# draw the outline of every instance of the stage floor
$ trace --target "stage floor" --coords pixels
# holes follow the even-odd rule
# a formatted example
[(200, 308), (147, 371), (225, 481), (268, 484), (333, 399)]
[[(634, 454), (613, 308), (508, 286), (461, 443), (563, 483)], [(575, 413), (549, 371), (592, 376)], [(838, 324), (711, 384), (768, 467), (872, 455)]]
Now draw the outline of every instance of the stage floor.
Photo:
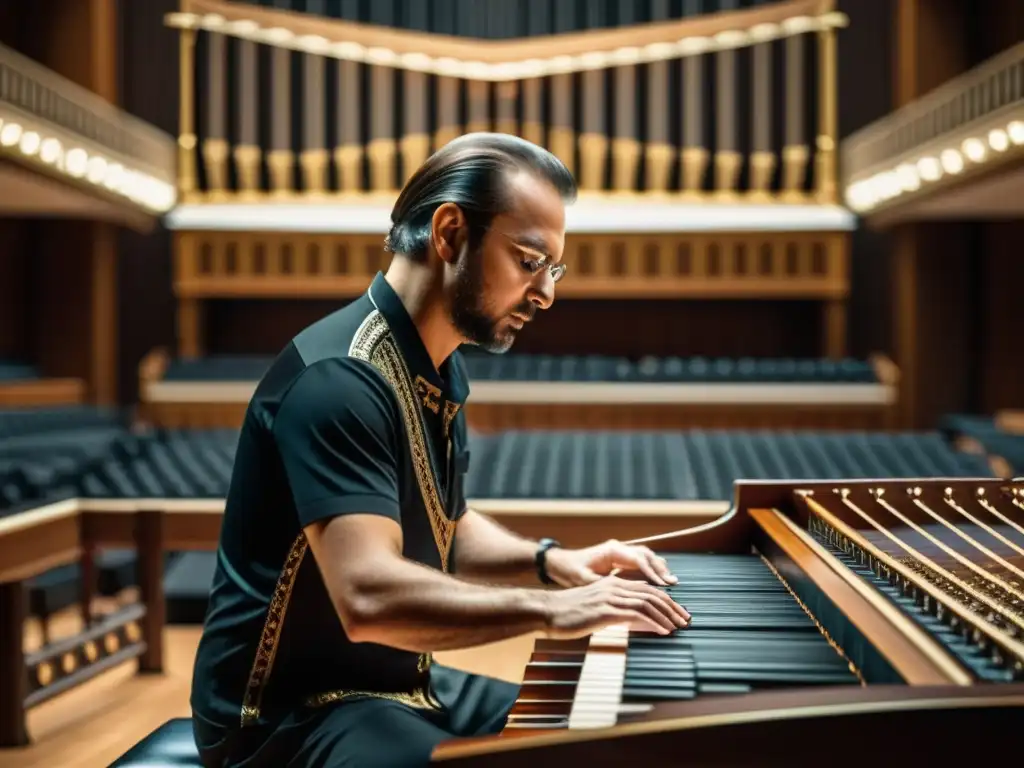
[[(33, 743), (28, 748), (0, 750), (0, 763), (7, 768), (105, 768), (135, 743), (168, 719), (189, 715), (188, 702), (192, 664), (200, 633), (200, 628), (175, 626), (167, 629), (165, 639), (165, 671), (164, 675), (138, 676), (135, 663), (128, 663), (29, 711), (28, 726)], [(533, 636), (523, 636), (506, 642), (435, 655), (438, 661), (456, 667), (513, 681), (520, 680), (533, 646)], [(74, 632), (80, 623), (75, 611), (68, 611), (53, 619), (51, 632), (55, 638)], [(37, 623), (31, 620), (26, 627), (26, 648), (38, 648), (39, 632)]]

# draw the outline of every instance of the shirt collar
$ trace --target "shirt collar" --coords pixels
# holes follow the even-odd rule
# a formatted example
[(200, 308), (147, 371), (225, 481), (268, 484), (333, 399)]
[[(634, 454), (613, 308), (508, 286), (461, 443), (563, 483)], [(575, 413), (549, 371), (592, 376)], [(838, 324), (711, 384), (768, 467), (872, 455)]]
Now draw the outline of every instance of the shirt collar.
[(419, 377), (441, 391), (442, 398), (462, 406), (468, 396), (469, 386), (458, 349), (440, 366), (440, 373), (435, 366), (413, 321), (400, 298), (382, 273), (378, 272), (368, 290), (369, 299), (385, 318), (415, 383)]

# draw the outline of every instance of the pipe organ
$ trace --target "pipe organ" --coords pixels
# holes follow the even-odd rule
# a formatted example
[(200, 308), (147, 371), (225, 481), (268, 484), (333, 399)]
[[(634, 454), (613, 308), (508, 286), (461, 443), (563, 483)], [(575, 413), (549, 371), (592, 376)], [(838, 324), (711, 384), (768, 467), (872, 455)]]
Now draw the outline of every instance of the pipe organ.
[(814, 301), (821, 306), (820, 354), (836, 360), (845, 354), (850, 215), (836, 197), (836, 34), (847, 22), (831, 0), (784, 0), (741, 7), (731, 0), (719, 0), (713, 13), (705, 3), (533, 0), (510, 11), (488, 2), (331, 3), (294, 0), (304, 11), (218, 0), (181, 0), (180, 10), (165, 19), (181, 38), (180, 196), (182, 203), (167, 219), (175, 234), (175, 288), (178, 299), (179, 356), (203, 356), (206, 302), (219, 299), (332, 298), (356, 295), (389, 260), (383, 246), (392, 201), (410, 174), (436, 149), (466, 131), (498, 131), (516, 134), (551, 150), (574, 172), (581, 196), (567, 211), (566, 259), (572, 275), (559, 286), (559, 298)]
[[(166, 21), (180, 30), (182, 50), (181, 134), (182, 192), (190, 200), (394, 193), (431, 152), (463, 132), (491, 130), (518, 134), (553, 151), (575, 173), (585, 194), (673, 193), (700, 198), (836, 202), (835, 33), (846, 22), (828, 0), (793, 0), (675, 20), (668, 19), (668, 2), (653, 2), (651, 23), (630, 24), (629, 3), (619, 13), (624, 26), (500, 41), (466, 40), (364, 25), (320, 16), (326, 4), (310, 0), (306, 15), (218, 0), (192, 0)], [(427, 3), (409, 3), (412, 25), (426, 26)], [(485, 4), (469, 4), (467, 14), (486, 12)]]

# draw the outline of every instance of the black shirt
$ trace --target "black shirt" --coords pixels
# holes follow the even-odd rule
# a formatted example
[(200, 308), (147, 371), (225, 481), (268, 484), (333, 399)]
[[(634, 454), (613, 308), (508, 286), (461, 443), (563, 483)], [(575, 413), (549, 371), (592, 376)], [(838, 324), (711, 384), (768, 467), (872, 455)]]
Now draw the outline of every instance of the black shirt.
[(373, 513), (393, 518), (402, 525), (405, 557), (433, 568), (446, 570), (457, 518), (464, 512), (463, 479), (468, 463), (463, 407), (469, 384), (458, 351), (437, 370), (402, 302), (380, 273), (363, 297), (301, 331), (281, 352), (258, 385), (244, 418), (226, 503), (208, 611), (195, 662), (191, 700), (193, 712), (209, 724), (226, 728), (273, 723), (298, 708), (312, 707), (353, 696), (387, 694), (421, 707), (435, 705), (428, 686), (430, 657), (371, 643), (351, 643), (347, 638), (302, 531), (314, 521), (350, 513)]

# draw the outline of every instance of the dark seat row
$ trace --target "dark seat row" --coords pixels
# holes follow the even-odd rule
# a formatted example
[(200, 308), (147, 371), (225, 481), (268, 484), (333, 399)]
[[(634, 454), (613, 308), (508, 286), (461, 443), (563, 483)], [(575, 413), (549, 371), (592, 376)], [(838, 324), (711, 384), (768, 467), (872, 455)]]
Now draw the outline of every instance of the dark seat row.
[[(937, 432), (913, 433), (866, 432), (689, 430), (680, 432), (566, 431), (517, 431), (471, 436), (467, 495), (476, 498), (521, 498), (576, 499), (580, 498), (728, 500), (735, 479), (858, 477), (990, 476), (990, 470), (980, 456), (959, 452)], [(84, 464), (63, 478), (70, 494), (86, 498), (222, 498), (226, 495), (237, 438), (236, 429), (160, 430), (144, 435), (124, 435), (112, 443), (107, 453)], [(16, 483), (31, 483), (27, 473), (17, 474)], [(42, 494), (37, 485), (20, 492)]]
[[(716, 358), (646, 357), (633, 361), (624, 357), (520, 354), (494, 355), (470, 347), (464, 358), (471, 380), (496, 381), (619, 382), (624, 383), (661, 382), (696, 383), (800, 383), (805, 384), (848, 383), (878, 383), (877, 373), (869, 361), (849, 359), (839, 360), (808, 358)], [(167, 382), (257, 381), (265, 372), (272, 361), (267, 357), (235, 356), (214, 356), (200, 359), (170, 361), (162, 379)]]
[(85, 430), (119, 428), (125, 428), (127, 424), (126, 414), (121, 409), (87, 405), (66, 405), (62, 406), (40, 406), (0, 409), (0, 447), (6, 440), (57, 433), (75, 433)]
[(20, 361), (8, 360), (0, 360), (0, 383), (6, 382), (17, 381), (34, 380), (39, 378), (39, 373), (35, 366)]
[(987, 456), (997, 458), (1007, 463), (1009, 471), (1016, 475), (1024, 475), (1024, 434), (1008, 431), (1002, 428), (993, 417), (962, 414), (952, 414), (945, 417), (940, 424), (940, 429), (947, 438), (954, 441), (963, 437), (976, 443)]

